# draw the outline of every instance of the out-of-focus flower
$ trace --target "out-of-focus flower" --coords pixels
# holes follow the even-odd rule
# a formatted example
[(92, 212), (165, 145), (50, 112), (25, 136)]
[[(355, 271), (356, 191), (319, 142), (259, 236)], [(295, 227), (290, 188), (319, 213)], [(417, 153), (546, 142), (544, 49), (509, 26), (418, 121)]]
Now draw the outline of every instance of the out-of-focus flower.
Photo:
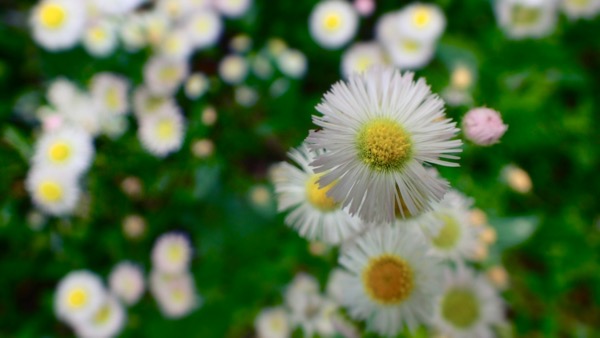
[(484, 107), (472, 109), (465, 115), (462, 122), (463, 130), (465, 137), (474, 143), (481, 146), (489, 146), (498, 143), (500, 139), (508, 129), (508, 126), (504, 124), (500, 115), (497, 111)]
[(129, 176), (124, 179), (121, 183), (121, 187), (122, 191), (130, 197), (139, 197), (143, 193), (143, 189), (141, 180), (137, 177)]
[(30, 19), (30, 24), (33, 30), (33, 36), (36, 42), (46, 49), (54, 51), (68, 49), (78, 43), (84, 31), (84, 26), (86, 22), (86, 12), (84, 2), (77, 0), (42, 0), (33, 8)]
[(502, 291), (507, 289), (509, 285), (509, 276), (505, 268), (501, 266), (497, 265), (489, 268), (486, 272), (486, 276), (490, 281), (498, 290)]
[(186, 271), (189, 267), (192, 254), (192, 249), (188, 238), (180, 233), (172, 232), (164, 234), (157, 239), (152, 250), (152, 260), (154, 268), (164, 274), (180, 274)]
[(129, 215), (123, 220), (122, 225), (124, 234), (129, 238), (135, 240), (141, 238), (144, 234), (146, 230), (146, 222), (141, 216), (137, 215)]
[(92, 161), (94, 153), (94, 149), (91, 136), (85, 131), (79, 128), (71, 127), (66, 127), (53, 131), (44, 133), (37, 141), (34, 155), (32, 161), (34, 166), (59, 170), (65, 172), (66, 176), (70, 175), (78, 176), (88, 169)]
[(105, 337), (116, 337), (122, 330), (126, 321), (126, 313), (121, 303), (117, 300), (115, 296), (109, 294), (105, 298), (103, 303), (99, 309), (90, 317), (73, 323), (74, 329), (78, 337), (88, 338)]
[(127, 113), (129, 109), (128, 93), (129, 85), (128, 80), (121, 76), (110, 73), (98, 73), (91, 80), (90, 90), (93, 98), (102, 111), (108, 115), (123, 115)]
[(238, 53), (244, 53), (249, 51), (252, 46), (252, 40), (249, 35), (245, 34), (238, 34), (232, 38), (230, 42), (230, 46), (232, 50)]
[(178, 107), (174, 106), (167, 106), (159, 112), (150, 116), (146, 116), (139, 121), (140, 125), (138, 131), (138, 136), (144, 148), (157, 157), (162, 157), (166, 156), (170, 153), (178, 151), (181, 147), (185, 136), (185, 121)]
[(343, 269), (339, 268), (334, 268), (329, 275), (326, 287), (326, 293), (328, 297), (340, 304), (345, 303), (347, 297), (344, 292), (346, 283), (350, 282), (349, 278), (352, 278), (351, 274)]
[(203, 10), (192, 15), (187, 21), (185, 25), (188, 34), (191, 40), (193, 46), (197, 49), (201, 49), (209, 47), (215, 44), (221, 35), (223, 30), (223, 25), (221, 19), (218, 14), (211, 10)]
[(237, 55), (229, 55), (222, 59), (219, 65), (219, 74), (222, 80), (226, 83), (232, 85), (236, 85), (242, 83), (246, 78), (248, 71), (248, 64), (245, 58), (241, 56)]
[(314, 40), (321, 46), (328, 49), (336, 49), (341, 47), (355, 36), (358, 26), (358, 16), (351, 4), (345, 1), (337, 0), (328, 0), (317, 3), (313, 9), (309, 19), (309, 26), (310, 32)]
[(555, 28), (558, 15), (557, 10), (557, 1), (553, 0), (495, 0), (495, 7), (496, 15), (499, 25), (509, 37), (516, 39), (520, 39), (528, 37), (539, 38), (549, 35)]
[(120, 298), (126, 305), (132, 305), (138, 302), (144, 292), (145, 286), (144, 277), (141, 268), (137, 265), (127, 261), (123, 261), (115, 266), (108, 277), (109, 285), (111, 292)]
[(208, 78), (202, 73), (194, 73), (188, 78), (185, 84), (185, 92), (188, 99), (193, 100), (197, 99), (201, 97), (206, 93), (210, 86)]
[(131, 12), (147, 0), (91, 0), (97, 7), (100, 10), (106, 14), (113, 15), (119, 15), (126, 14)]
[(89, 271), (81, 270), (71, 272), (62, 278), (57, 287), (54, 299), (54, 310), (57, 317), (67, 323), (71, 323), (84, 320), (93, 316), (103, 306), (106, 296), (106, 292), (99, 277)]
[(165, 317), (174, 319), (183, 317), (188, 314), (200, 305), (200, 300), (196, 292), (193, 276), (187, 272), (174, 275), (170, 274), (165, 274), (159, 271), (153, 271), (150, 276), (150, 289), (156, 300), (159, 306), (161, 311)]
[(134, 112), (138, 119), (142, 119), (143, 117), (153, 115), (157, 113), (166, 109), (172, 109), (177, 106), (175, 101), (173, 97), (169, 96), (165, 96), (152, 94), (149, 90), (144, 87), (138, 87), (134, 93)]
[(351, 46), (343, 53), (342, 58), (341, 67), (342, 75), (347, 78), (354, 73), (362, 73), (374, 65), (386, 65), (385, 55), (380, 45), (374, 42), (369, 42), (367, 43), (357, 43)]
[(178, 61), (182, 61), (187, 62), (188, 58), (189, 58), (193, 51), (193, 46), (189, 36), (188, 32), (182, 29), (170, 30), (165, 36), (164, 39), (159, 46), (159, 53), (162, 57), (173, 60)]
[(524, 170), (514, 165), (508, 165), (502, 170), (501, 175), (502, 177), (507, 183), (511, 189), (519, 193), (524, 194), (530, 192), (532, 188), (532, 182), (530, 177), (528, 173)]
[(49, 214), (58, 216), (72, 213), (76, 206), (80, 195), (80, 190), (77, 184), (76, 178), (72, 173), (61, 170), (53, 169), (43, 166), (35, 166), (31, 168), (26, 181), (26, 187), (35, 205), (42, 211)]
[(246, 14), (251, 7), (252, 3), (252, 0), (212, 0), (214, 5), (224, 16), (232, 18), (238, 18)]
[(214, 144), (211, 140), (207, 139), (201, 139), (193, 142), (192, 147), (192, 152), (195, 157), (202, 158), (206, 158), (211, 156), (214, 152)]
[(167, 96), (175, 93), (188, 74), (188, 63), (184, 60), (175, 60), (159, 57), (153, 57), (148, 61), (144, 67), (144, 76), (145, 84), (152, 94)]
[(274, 308), (266, 308), (261, 311), (256, 318), (254, 324), (258, 338), (288, 338), (291, 333), (291, 326), (289, 322), (289, 316), (283, 307), (278, 307)]
[[(258, 77), (262, 79), (266, 79), (270, 78), (273, 74), (274, 68), (270, 60), (270, 56), (265, 53), (259, 53), (252, 59), (251, 66), (253, 73)], [(279, 56), (282, 53), (278, 53)]]
[(483, 226), (488, 224), (488, 221), (486, 213), (482, 210), (477, 208), (474, 208), (470, 210), (469, 223), (474, 226), (479, 227)]
[(481, 232), (479, 234), (479, 239), (484, 243), (488, 245), (490, 245), (496, 242), (497, 238), (497, 234), (495, 229), (489, 226), (485, 226)]
[(438, 6), (433, 4), (419, 3), (414, 3), (406, 6), (399, 12), (397, 18), (398, 32), (402, 35), (410, 39), (421, 42), (437, 40), (445, 29), (446, 21), (444, 14)]
[(118, 38), (117, 25), (110, 21), (106, 20), (102, 20), (93, 24), (86, 28), (82, 41), (85, 48), (90, 55), (100, 58), (111, 55), (117, 47), (118, 43)]
[(277, 59), (277, 63), (280, 70), (283, 74), (291, 78), (297, 79), (302, 77), (305, 75), (307, 68), (307, 61), (305, 55), (301, 52), (297, 50), (289, 49), (280, 54)]
[(358, 13), (362, 16), (370, 16), (374, 11), (376, 6), (375, 1), (376, 0), (354, 0), (353, 5), (357, 12)]
[(202, 113), (201, 119), (203, 124), (207, 126), (211, 126), (215, 124), (217, 120), (218, 117), (216, 109), (212, 106), (209, 106), (205, 107)]
[(579, 18), (587, 19), (591, 19), (595, 17), (600, 11), (600, 0), (560, 0), (560, 4), (562, 9), (567, 16), (572, 20), (581, 19)]

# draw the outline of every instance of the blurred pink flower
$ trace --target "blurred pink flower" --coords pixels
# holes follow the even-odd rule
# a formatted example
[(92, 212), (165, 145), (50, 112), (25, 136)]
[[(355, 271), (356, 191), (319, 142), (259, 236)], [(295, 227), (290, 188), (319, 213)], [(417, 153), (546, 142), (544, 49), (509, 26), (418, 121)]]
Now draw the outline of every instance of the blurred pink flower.
[(508, 126), (504, 124), (500, 115), (497, 111), (484, 107), (471, 109), (464, 117), (462, 122), (464, 133), (467, 139), (480, 146), (489, 146), (497, 143), (504, 134), (508, 128)]
[(53, 115), (49, 115), (43, 118), (42, 124), (44, 132), (49, 132), (54, 131), (60, 128), (63, 124), (63, 120), (61, 116), (55, 114)]
[(362, 16), (368, 16), (372, 14), (375, 9), (375, 0), (355, 0), (354, 2), (354, 6), (358, 13)]

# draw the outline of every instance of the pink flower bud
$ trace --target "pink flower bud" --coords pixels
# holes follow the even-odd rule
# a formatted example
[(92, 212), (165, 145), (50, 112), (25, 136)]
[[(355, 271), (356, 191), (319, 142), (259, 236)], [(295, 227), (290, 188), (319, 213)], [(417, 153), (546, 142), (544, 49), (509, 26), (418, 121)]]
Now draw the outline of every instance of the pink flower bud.
[(478, 145), (485, 146), (489, 146), (498, 142), (508, 128), (508, 126), (504, 124), (500, 115), (497, 111), (487, 108), (482, 107), (472, 109), (463, 117), (463, 131), (467, 139)]
[(354, 2), (354, 6), (358, 13), (362, 16), (368, 16), (372, 14), (375, 9), (375, 4), (374, 0), (355, 0)]

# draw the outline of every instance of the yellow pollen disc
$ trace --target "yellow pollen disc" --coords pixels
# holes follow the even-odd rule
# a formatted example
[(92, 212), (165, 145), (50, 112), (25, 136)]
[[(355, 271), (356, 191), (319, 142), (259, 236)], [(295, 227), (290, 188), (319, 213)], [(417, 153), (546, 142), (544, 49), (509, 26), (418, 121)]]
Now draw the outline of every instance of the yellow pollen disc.
[(401, 41), (402, 47), (403, 49), (408, 52), (414, 52), (412, 53), (419, 51), (421, 45), (417, 42), (413, 40), (404, 39)]
[(359, 73), (361, 73), (365, 71), (370, 67), (371, 67), (373, 63), (371, 59), (367, 57), (361, 57), (357, 60), (356, 65), (356, 71)]
[(173, 300), (179, 303), (181, 303), (186, 300), (185, 299), (186, 294), (181, 290), (177, 289), (173, 291), (172, 296)]
[(160, 71), (159, 78), (164, 81), (168, 82), (172, 82), (176, 80), (178, 76), (179, 73), (177, 68), (175, 67), (169, 66), (164, 68)]
[(371, 299), (380, 304), (388, 305), (401, 303), (411, 295), (414, 287), (414, 274), (407, 262), (399, 257), (391, 255), (382, 255), (371, 259), (368, 265), (363, 271), (362, 277), (364, 286), (367, 293)]
[(67, 302), (70, 308), (77, 309), (82, 307), (86, 304), (88, 300), (88, 296), (86, 291), (82, 288), (75, 288), (68, 294), (67, 298)]
[(541, 16), (541, 10), (537, 8), (532, 8), (524, 6), (519, 5), (515, 5), (512, 9), (512, 18), (513, 24), (521, 26), (529, 26), (534, 24), (538, 22)]
[(307, 199), (311, 205), (320, 210), (324, 212), (332, 211), (337, 209), (338, 205), (332, 198), (327, 195), (327, 193), (336, 183), (335, 181), (327, 186), (321, 188), (317, 182), (322, 175), (316, 174), (310, 177), (306, 184), (306, 193)]
[(106, 31), (101, 28), (97, 27), (90, 29), (89, 35), (92, 41), (99, 43), (107, 39), (107, 35)]
[(159, 139), (164, 140), (172, 139), (175, 133), (175, 126), (173, 122), (169, 120), (164, 120), (160, 122), (159, 122), (157, 126), (157, 135)]
[(467, 328), (473, 325), (479, 317), (480, 313), (480, 308), (476, 297), (471, 290), (459, 288), (455, 288), (448, 291), (442, 300), (441, 307), (442, 317), (455, 326), (461, 328)]
[(67, 14), (63, 7), (59, 5), (55, 4), (46, 4), (41, 7), (39, 11), (39, 19), (43, 26), (50, 29), (57, 29), (62, 27), (66, 19)]
[(174, 262), (178, 262), (182, 260), (184, 254), (183, 252), (183, 248), (179, 245), (171, 245), (168, 251), (168, 257), (170, 261)]
[(103, 305), (94, 316), (93, 320), (96, 324), (100, 324), (105, 323), (110, 319), (111, 315), (111, 310), (110, 306), (106, 305)]
[(340, 15), (336, 13), (332, 13), (327, 15), (324, 19), (324, 26), (326, 30), (330, 31), (334, 31), (338, 29), (341, 25), (342, 21)]
[(451, 82), (453, 86), (459, 89), (465, 89), (471, 86), (472, 82), (472, 76), (471, 72), (467, 67), (463, 66), (458, 66), (453, 72), (451, 76)]
[(357, 144), (359, 158), (372, 169), (380, 171), (395, 171), (400, 170), (410, 160), (412, 153), (412, 143), (409, 136), (399, 124), (391, 119), (383, 118), (379, 118), (366, 123), (358, 133)]
[(461, 229), (456, 219), (450, 216), (451, 215), (442, 214), (437, 217), (444, 223), (438, 234), (432, 240), (433, 245), (441, 249), (451, 249), (455, 247), (460, 237), (461, 233)]
[(145, 107), (147, 111), (154, 111), (161, 107), (164, 103), (165, 101), (166, 100), (160, 97), (149, 97), (145, 103)]
[(418, 28), (422, 28), (428, 25), (431, 20), (431, 18), (430, 11), (425, 7), (420, 7), (414, 11), (413, 20), (414, 23)]
[(57, 202), (62, 198), (63, 194), (63, 190), (60, 185), (54, 182), (48, 181), (41, 183), (38, 189), (39, 194), (42, 200), (49, 202)]
[(48, 151), (48, 156), (52, 162), (57, 163), (61, 163), (67, 161), (71, 156), (71, 147), (67, 144), (63, 142), (57, 142), (50, 147)]
[(195, 28), (198, 33), (205, 33), (207, 32), (209, 28), (209, 24), (208, 20), (203, 20), (196, 21)]
[(277, 316), (273, 318), (270, 323), (273, 330), (279, 332), (279, 331), (283, 331), (285, 328), (285, 322), (283, 318), (279, 316)]
[(106, 93), (105, 100), (107, 107), (112, 110), (116, 110), (118, 109), (120, 105), (120, 101), (119, 92), (116, 88), (109, 88)]

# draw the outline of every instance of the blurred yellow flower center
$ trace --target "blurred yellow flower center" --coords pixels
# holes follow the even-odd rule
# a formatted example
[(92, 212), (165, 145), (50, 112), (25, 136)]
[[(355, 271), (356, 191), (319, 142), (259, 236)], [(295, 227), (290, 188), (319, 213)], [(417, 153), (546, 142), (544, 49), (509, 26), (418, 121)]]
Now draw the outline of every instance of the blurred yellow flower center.
[(455, 219), (449, 215), (441, 214), (437, 217), (444, 223), (438, 234), (432, 239), (432, 243), (438, 248), (443, 249), (450, 249), (454, 247), (457, 243), (460, 237), (461, 233), (461, 229), (459, 225)]
[(271, 327), (274, 331), (279, 332), (284, 331), (286, 327), (286, 323), (284, 318), (281, 316), (275, 316), (270, 320)]
[(584, 7), (584, 8), (588, 6), (590, 2), (590, 0), (567, 0), (567, 2), (575, 6), (580, 7)]
[(63, 191), (61, 187), (57, 183), (49, 181), (41, 183), (39, 187), (39, 194), (41, 198), (45, 201), (50, 202), (55, 202), (61, 199), (63, 195)]
[(168, 39), (165, 46), (165, 50), (170, 53), (175, 53), (181, 49), (182, 47), (181, 40), (175, 37), (172, 37)]
[(60, 163), (64, 162), (70, 158), (71, 154), (71, 147), (67, 144), (63, 142), (57, 142), (50, 147), (48, 151), (48, 155), (51, 161), (55, 163)]
[(358, 133), (357, 142), (358, 153), (359, 157), (362, 161), (373, 169), (381, 171), (392, 171), (401, 169), (408, 161), (411, 157), (412, 153), (412, 143), (408, 135), (400, 125), (400, 124), (390, 119), (384, 118), (379, 118), (366, 123)]
[(355, 69), (357, 73), (361, 73), (365, 71), (370, 67), (371, 67), (373, 63), (371, 58), (362, 56), (364, 57), (362, 57), (358, 58), (358, 59), (355, 66), (356, 69)]
[(172, 82), (176, 80), (178, 76), (179, 73), (177, 68), (172, 66), (168, 66), (164, 68), (163, 68), (160, 73), (159, 75), (160, 79), (166, 82)]
[(42, 6), (40, 9), (39, 15), (41, 23), (46, 27), (52, 29), (56, 29), (62, 27), (66, 19), (66, 12), (62, 6), (55, 4), (47, 4)]
[(92, 41), (98, 43), (103, 41), (107, 39), (107, 35), (106, 31), (99, 27), (93, 27), (89, 32), (89, 36)]
[(106, 323), (110, 318), (111, 316), (111, 310), (110, 306), (106, 305), (103, 305), (94, 316), (93, 321), (98, 324)]
[(157, 128), (157, 130), (158, 138), (162, 140), (167, 140), (173, 138), (173, 137), (175, 133), (175, 126), (173, 122), (169, 120), (164, 120), (160, 122), (159, 121)]
[(168, 254), (169, 260), (173, 262), (177, 262), (181, 261), (184, 255), (183, 249), (181, 245), (171, 245), (168, 251)]
[(405, 39), (403, 39), (401, 43), (404, 50), (405, 50), (408, 52), (417, 52), (420, 48), (420, 44), (417, 42), (413, 40)]
[(420, 7), (415, 10), (413, 17), (413, 21), (416, 27), (422, 28), (428, 25), (431, 20), (431, 18), (430, 11), (425, 7)]
[(186, 298), (186, 293), (182, 290), (178, 289), (174, 289), (172, 293), (172, 299), (177, 302), (179, 303), (183, 303), (184, 302)]
[(160, 97), (149, 97), (145, 103), (145, 107), (147, 111), (154, 111), (161, 107), (165, 102), (165, 99), (164, 99)]
[(341, 18), (339, 14), (335, 13), (331, 13), (326, 16), (324, 20), (324, 25), (327, 31), (334, 31), (338, 29), (341, 25)]
[(368, 294), (375, 302), (387, 305), (400, 303), (409, 297), (413, 290), (414, 286), (414, 276), (411, 268), (406, 261), (397, 256), (389, 255), (382, 255), (371, 259), (364, 271), (362, 277), (364, 286)]
[(443, 318), (445, 319), (453, 325), (459, 328), (467, 328), (476, 322), (480, 314), (480, 309), (478, 301), (472, 291), (465, 289), (455, 288), (448, 291), (442, 300), (441, 309)]
[(120, 101), (119, 92), (116, 88), (112, 87), (114, 88), (110, 88), (107, 90), (105, 98), (107, 107), (112, 110), (116, 110), (118, 109), (120, 105)]
[(71, 308), (76, 309), (80, 308), (86, 304), (88, 299), (88, 296), (86, 291), (82, 288), (75, 288), (68, 294), (67, 301), (68, 304)]
[(306, 192), (307, 198), (311, 205), (320, 210), (325, 212), (330, 211), (337, 209), (338, 205), (332, 198), (327, 195), (327, 193), (336, 183), (336, 181), (326, 186), (321, 188), (317, 182), (322, 175), (316, 174), (310, 177), (306, 184)]
[(209, 29), (209, 21), (204, 19), (197, 21), (195, 25), (195, 28), (198, 33), (206, 33)]
[(451, 81), (452, 84), (455, 88), (463, 90), (469, 87), (472, 83), (472, 76), (470, 71), (467, 67), (459, 66), (452, 72)]
[(534, 24), (538, 22), (541, 16), (541, 10), (537, 8), (533, 7), (528, 7), (519, 5), (515, 5), (512, 9), (512, 18), (513, 24), (523, 26), (528, 26)]

